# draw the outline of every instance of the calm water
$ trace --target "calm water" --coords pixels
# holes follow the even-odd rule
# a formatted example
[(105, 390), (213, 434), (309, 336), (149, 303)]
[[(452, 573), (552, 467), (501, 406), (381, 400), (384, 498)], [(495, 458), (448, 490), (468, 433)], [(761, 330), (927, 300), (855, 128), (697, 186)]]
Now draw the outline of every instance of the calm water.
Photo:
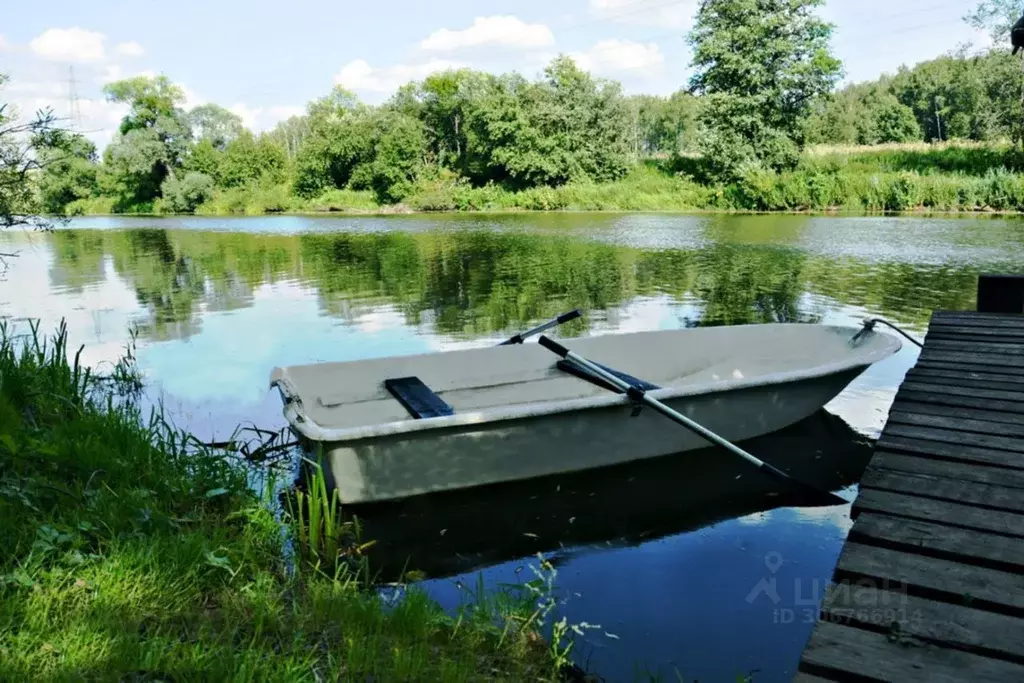
[[(114, 361), (136, 327), (139, 365), (179, 424), (208, 439), (226, 437), (241, 421), (271, 428), (283, 426), (278, 398), (266, 388), (274, 365), (384, 356), (491, 344), (555, 314), (579, 306), (586, 316), (561, 330), (564, 336), (770, 321), (849, 323), (877, 314), (922, 335), (932, 309), (973, 307), (978, 272), (1024, 272), (1024, 221), (982, 218), (702, 217), (658, 215), (569, 214), (487, 217), (84, 219), (52, 234), (0, 233), (0, 252), (18, 251), (0, 285), (0, 314), (20, 324), (34, 317), (50, 330), (64, 317), (88, 364), (101, 366)], [(482, 576), (485, 587), (532, 577), (529, 567), (537, 551), (554, 558), (568, 620), (601, 624), (578, 643), (577, 660), (611, 680), (645, 680), (649, 672), (669, 679), (732, 680), (755, 671), (755, 681), (789, 681), (850, 523), (847, 508), (786, 508), (768, 484), (720, 453), (708, 451), (596, 472), (417, 500), (368, 512), (368, 536), (380, 539), (378, 563), (387, 569), (411, 554), (411, 563), (435, 578), (426, 585), (443, 604), (455, 606)], [(902, 375), (914, 362), (916, 349), (908, 344), (895, 356), (869, 369), (819, 415), (793, 428), (748, 445), (755, 454), (851, 495)]]

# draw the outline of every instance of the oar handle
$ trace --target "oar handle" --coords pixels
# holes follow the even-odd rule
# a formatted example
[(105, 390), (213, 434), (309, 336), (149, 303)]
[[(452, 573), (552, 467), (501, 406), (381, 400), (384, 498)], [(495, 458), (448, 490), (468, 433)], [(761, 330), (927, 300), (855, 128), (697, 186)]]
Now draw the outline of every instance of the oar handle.
[(507, 345), (522, 344), (525, 339), (538, 333), (578, 318), (583, 314), (578, 308), (562, 314), (544, 323), (524, 332), (515, 335), (498, 345)]
[(555, 341), (544, 335), (541, 335), (538, 340), (539, 344), (564, 359), (568, 356), (569, 350), (565, 347)]

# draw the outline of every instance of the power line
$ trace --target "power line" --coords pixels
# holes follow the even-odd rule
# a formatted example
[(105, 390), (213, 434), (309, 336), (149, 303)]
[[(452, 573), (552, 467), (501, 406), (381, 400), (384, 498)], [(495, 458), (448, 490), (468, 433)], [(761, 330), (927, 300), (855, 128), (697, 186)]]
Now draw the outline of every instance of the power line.
[(69, 65), (68, 91), (70, 128), (73, 130), (78, 130), (81, 120), (81, 115), (77, 87), (77, 82), (75, 78), (73, 65)]

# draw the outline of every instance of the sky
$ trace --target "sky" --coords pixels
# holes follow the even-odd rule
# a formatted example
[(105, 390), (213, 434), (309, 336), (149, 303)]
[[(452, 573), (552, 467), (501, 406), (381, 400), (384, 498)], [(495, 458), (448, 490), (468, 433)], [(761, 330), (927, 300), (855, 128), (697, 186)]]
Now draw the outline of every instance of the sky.
[[(163, 73), (186, 90), (186, 107), (213, 101), (236, 112), (253, 131), (267, 130), (289, 116), (302, 113), (307, 102), (328, 93), (335, 84), (345, 85), (369, 103), (383, 102), (399, 85), (445, 68), (465, 66), (498, 73), (516, 70), (532, 78), (558, 53), (568, 54), (597, 76), (618, 79), (628, 93), (668, 94), (685, 85), (690, 74), (686, 33), (692, 25), (697, 0), (517, 0), (446, 0), (430, 3), (413, 0), (380, 0), (357, 3), (339, 0), (180, 0), (176, 1), (50, 0), (44, 5), (0, 0), (6, 6), (0, 19), (0, 71), (12, 77), (0, 99), (14, 103), (24, 116), (48, 106), (59, 116), (69, 115), (72, 88), (78, 101), (77, 127), (103, 147), (113, 134), (126, 107), (103, 100), (103, 83), (134, 75)], [(988, 44), (986, 36), (970, 28), (962, 19), (978, 0), (827, 0), (820, 14), (835, 25), (832, 47), (845, 66), (844, 82), (864, 81), (934, 57), (968, 42), (977, 48)]]

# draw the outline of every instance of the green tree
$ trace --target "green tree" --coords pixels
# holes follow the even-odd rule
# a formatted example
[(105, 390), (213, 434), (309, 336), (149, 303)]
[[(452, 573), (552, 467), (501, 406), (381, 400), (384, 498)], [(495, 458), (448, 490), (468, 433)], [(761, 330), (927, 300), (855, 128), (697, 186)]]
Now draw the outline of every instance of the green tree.
[(309, 104), (307, 116), (309, 131), (302, 141), (295, 160), (295, 190), (301, 196), (312, 197), (332, 188), (343, 188), (348, 186), (358, 165), (372, 162), (373, 140), (372, 109), (358, 101), (353, 94), (341, 87), (336, 87), (331, 94)]
[(101, 176), (101, 185), (116, 197), (121, 207), (150, 202), (159, 196), (162, 182), (186, 161), (192, 142), (192, 136), (185, 113), (179, 106), (184, 100), (184, 92), (162, 75), (154, 78), (137, 77), (108, 84), (103, 90), (109, 102), (129, 104), (129, 113), (122, 119), (118, 134), (104, 152), (104, 172)]
[(295, 160), (303, 141), (309, 132), (309, 122), (307, 116), (292, 116), (277, 124), (273, 130), (268, 133), (270, 137), (278, 142), (285, 150), (289, 160)]
[(819, 101), (807, 122), (806, 142), (812, 143), (861, 144), (866, 145), (893, 142), (908, 142), (922, 139), (922, 131), (913, 111), (893, 95), (889, 81), (884, 78), (876, 82), (851, 85), (829, 97)]
[(637, 95), (630, 98), (631, 134), (633, 154), (641, 155), (662, 154), (674, 154), (691, 147), (695, 137), (698, 99), (688, 92), (680, 90), (667, 97), (647, 95)]
[(220, 177), (220, 170), (224, 157), (224, 152), (216, 147), (213, 142), (207, 138), (196, 143), (184, 165), (184, 170), (202, 173), (216, 180)]
[(245, 130), (241, 117), (234, 113), (216, 104), (208, 103), (196, 107), (188, 112), (187, 119), (196, 142), (209, 141), (214, 148), (223, 151), (229, 143), (240, 136)]
[(180, 179), (176, 176), (167, 178), (161, 188), (163, 198), (168, 208), (175, 213), (192, 213), (199, 205), (212, 198), (214, 189), (214, 182), (212, 178), (199, 172), (188, 172)]
[(43, 208), (47, 213), (62, 214), (71, 202), (92, 196), (97, 190), (98, 159), (95, 145), (82, 135), (70, 133), (65, 136), (59, 146), (44, 148), (39, 151), (42, 168), (38, 178), (40, 196)]
[(628, 167), (630, 148), (628, 124), (631, 113), (618, 83), (595, 79), (577, 67), (571, 59), (563, 56), (555, 59), (546, 67), (542, 81), (533, 84), (515, 72), (488, 79), (478, 89), (468, 116), (467, 143), (472, 150), (466, 166), (471, 179), (478, 184), (494, 180), (516, 188), (562, 184), (574, 180), (606, 181), (620, 177)]
[(410, 193), (423, 164), (423, 156), (426, 145), (423, 125), (418, 119), (398, 113), (392, 113), (377, 117), (371, 184), (379, 202), (394, 203), (402, 200)]
[(279, 183), (284, 180), (287, 163), (286, 152), (277, 142), (266, 136), (257, 137), (245, 129), (238, 137), (228, 144), (218, 168), (218, 182), (225, 187), (238, 186), (267, 179), (270, 183)]
[[(44, 209), (31, 180), (46, 168), (48, 162), (47, 155), (56, 150), (66, 149), (69, 145), (67, 133), (57, 126), (58, 120), (50, 109), (39, 111), (32, 119), (22, 120), (16, 108), (9, 102), (0, 101), (0, 228), (7, 228), (20, 225), (44, 228), (51, 226), (51, 221), (40, 215)], [(0, 72), (0, 92), (10, 78), (6, 74)], [(2, 266), (4, 254), (0, 254), (0, 266)]]
[(736, 177), (742, 165), (759, 162), (775, 170), (795, 166), (803, 141), (804, 123), (810, 114), (815, 99), (829, 92), (840, 74), (840, 62), (831, 55), (828, 43), (833, 27), (816, 16), (814, 11), (824, 0), (703, 0), (699, 7), (694, 28), (688, 37), (694, 51), (691, 91), (703, 96), (700, 119), (705, 131), (701, 146), (708, 169), (718, 177)]

